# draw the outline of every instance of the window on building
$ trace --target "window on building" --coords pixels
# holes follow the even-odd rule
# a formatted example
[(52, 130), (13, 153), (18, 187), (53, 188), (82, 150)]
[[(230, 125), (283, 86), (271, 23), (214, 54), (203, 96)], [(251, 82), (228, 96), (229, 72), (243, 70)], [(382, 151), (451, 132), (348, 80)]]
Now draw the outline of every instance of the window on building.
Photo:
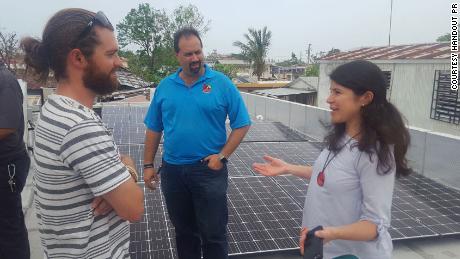
[(382, 71), (385, 77), (386, 81), (386, 89), (389, 90), (391, 85), (391, 71)]
[(434, 79), (432, 100), (431, 111), (431, 117), (432, 119), (446, 122), (456, 124), (460, 124), (460, 100), (458, 91), (451, 90), (450, 78), (450, 71), (446, 70), (436, 70), (435, 73)]

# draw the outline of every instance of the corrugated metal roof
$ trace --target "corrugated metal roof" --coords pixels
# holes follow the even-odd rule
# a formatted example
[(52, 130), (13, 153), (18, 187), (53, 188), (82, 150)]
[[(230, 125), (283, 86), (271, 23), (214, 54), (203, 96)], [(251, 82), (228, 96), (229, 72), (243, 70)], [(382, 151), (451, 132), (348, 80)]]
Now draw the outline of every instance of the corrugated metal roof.
[(272, 89), (258, 90), (254, 91), (254, 93), (266, 95), (276, 96), (280, 96), (295, 95), (299, 94), (312, 93), (317, 91), (312, 91), (302, 90), (290, 88), (275, 88), (277, 89)]
[(151, 83), (145, 81), (132, 73), (128, 70), (124, 68), (120, 68), (116, 73), (117, 73), (119, 83), (123, 86), (127, 86), (135, 89), (140, 88), (148, 87)]
[(297, 89), (301, 90), (314, 91), (318, 88), (318, 82), (319, 78), (317, 77), (299, 77), (290, 83), (285, 86), (288, 88)]
[(448, 59), (450, 56), (450, 43), (428, 43), (426, 44), (419, 44), (403, 45), (380, 47), (365, 47), (350, 51), (339, 53), (321, 58), (321, 60), (355, 60), (359, 59), (374, 60), (399, 60), (422, 59)]

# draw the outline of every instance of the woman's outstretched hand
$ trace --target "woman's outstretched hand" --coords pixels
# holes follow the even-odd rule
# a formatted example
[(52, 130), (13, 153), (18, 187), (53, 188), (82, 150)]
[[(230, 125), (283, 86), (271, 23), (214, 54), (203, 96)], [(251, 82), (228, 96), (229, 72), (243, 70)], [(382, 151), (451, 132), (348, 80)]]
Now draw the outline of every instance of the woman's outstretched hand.
[(271, 157), (271, 156), (266, 155), (262, 158), (267, 162), (265, 163), (253, 163), (252, 167), (254, 171), (263, 175), (268, 176), (276, 176), (287, 173), (287, 168), (289, 164), (284, 161), (280, 159)]

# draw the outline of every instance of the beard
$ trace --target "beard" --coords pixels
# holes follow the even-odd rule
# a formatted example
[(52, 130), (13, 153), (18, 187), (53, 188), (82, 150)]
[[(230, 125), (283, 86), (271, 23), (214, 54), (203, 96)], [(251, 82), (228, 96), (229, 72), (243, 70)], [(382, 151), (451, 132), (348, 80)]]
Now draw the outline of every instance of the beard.
[(84, 71), (83, 80), (84, 86), (94, 92), (98, 95), (104, 95), (109, 94), (113, 92), (118, 89), (119, 84), (116, 76), (112, 77), (117, 69), (114, 69), (108, 73), (104, 73), (96, 67), (92, 61)]
[[(202, 62), (200, 61), (196, 61), (198, 62), (193, 62), (189, 64), (189, 69), (192, 74), (199, 74), (200, 71), (202, 66)], [(195, 65), (198, 64), (197, 68), (192, 66)]]

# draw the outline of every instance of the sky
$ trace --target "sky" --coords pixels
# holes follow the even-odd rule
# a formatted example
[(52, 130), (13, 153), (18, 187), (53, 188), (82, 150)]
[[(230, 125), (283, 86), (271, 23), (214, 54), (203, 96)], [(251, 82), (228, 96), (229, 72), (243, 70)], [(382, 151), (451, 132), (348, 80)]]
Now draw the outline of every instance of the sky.
[[(210, 22), (210, 29), (203, 37), (204, 53), (211, 53), (213, 49), (222, 54), (238, 53), (239, 49), (232, 45), (235, 40), (245, 41), (243, 35), (251, 28), (260, 29), (266, 26), (273, 34), (268, 56), (277, 61), (289, 59), (292, 52), (305, 61), (308, 45), (311, 44), (311, 54), (336, 48), (344, 51), (366, 46), (384, 46), (388, 45), (391, 0), (277, 0), (191, 0), (187, 1), (169, 0), (128, 0), (124, 1), (114, 0), (0, 0), (0, 29), (5, 32), (16, 32), (20, 37), (30, 35), (40, 38), (45, 23), (58, 10), (70, 7), (77, 7), (95, 11), (103, 11), (114, 25), (122, 21), (128, 12), (142, 3), (148, 3), (156, 9), (164, 9), (168, 13), (178, 6), (192, 4), (197, 6), (202, 15)], [(453, 1), (443, 0), (393, 0), (391, 45), (435, 42), (436, 38), (450, 31), (450, 6)]]

